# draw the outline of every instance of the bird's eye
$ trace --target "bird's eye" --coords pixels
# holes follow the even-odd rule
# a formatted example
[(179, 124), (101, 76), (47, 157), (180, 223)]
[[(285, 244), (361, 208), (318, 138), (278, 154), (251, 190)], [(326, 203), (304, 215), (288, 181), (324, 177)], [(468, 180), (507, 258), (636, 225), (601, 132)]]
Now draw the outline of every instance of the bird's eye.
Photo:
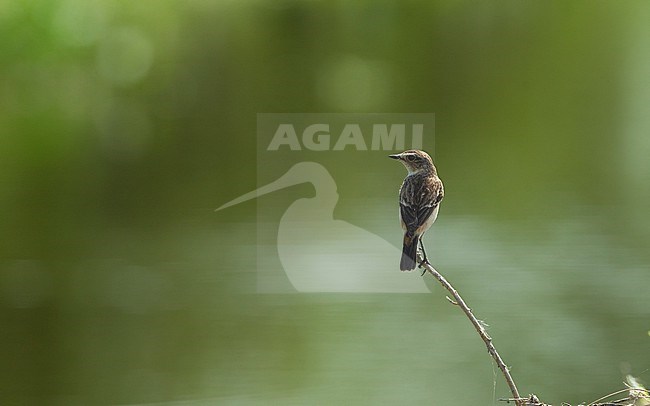
[(417, 158), (413, 155), (407, 155), (406, 158), (409, 162), (414, 162), (416, 159)]

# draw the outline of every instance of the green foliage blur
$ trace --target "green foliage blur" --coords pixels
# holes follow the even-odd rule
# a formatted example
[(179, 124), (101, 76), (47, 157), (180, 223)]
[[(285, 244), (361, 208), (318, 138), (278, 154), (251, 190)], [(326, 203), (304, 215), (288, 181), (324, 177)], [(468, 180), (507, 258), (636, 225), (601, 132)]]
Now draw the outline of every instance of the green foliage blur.
[[(255, 295), (256, 202), (214, 212), (221, 204), (256, 188), (256, 113), (429, 112), (436, 113), (436, 162), (448, 192), (430, 241), (437, 263), (486, 323), (523, 394), (534, 392), (547, 402), (588, 402), (621, 388), (628, 373), (648, 382), (650, 225), (650, 3), (641, 1), (350, 1), (0, 0), (0, 405), (205, 404), (492, 404), (509, 393), (475, 333), (437, 287), (431, 295)], [(403, 173), (386, 161), (386, 174), (377, 174), (380, 210), (369, 211), (342, 196), (336, 215), (399, 244), (395, 191)], [(352, 176), (338, 185), (341, 191), (357, 187)], [(311, 193), (296, 187), (292, 197)]]

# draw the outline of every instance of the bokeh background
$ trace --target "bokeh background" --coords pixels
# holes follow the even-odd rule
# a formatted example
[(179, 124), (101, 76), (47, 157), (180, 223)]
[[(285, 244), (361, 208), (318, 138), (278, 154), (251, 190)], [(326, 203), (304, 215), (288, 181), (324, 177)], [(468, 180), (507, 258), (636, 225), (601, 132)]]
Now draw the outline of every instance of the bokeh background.
[[(256, 112), (432, 112), (436, 114), (435, 159), (448, 191), (439, 219), (427, 241), (438, 268), (450, 278), (488, 328), (524, 395), (533, 391), (549, 403), (589, 401), (622, 387), (626, 372), (650, 382), (650, 296), (648, 292), (650, 253), (650, 4), (646, 2), (582, 1), (211, 1), (0, 0), (0, 401), (3, 405), (262, 404), (494, 404), (509, 393), (484, 347), (458, 309), (450, 305), (438, 287), (430, 295), (350, 294), (255, 294), (256, 201), (215, 213), (215, 207), (256, 188)], [(374, 232), (399, 246), (395, 193), (404, 171), (383, 160), (377, 172), (376, 203), (370, 210), (342, 192), (356, 187), (354, 175), (340, 181), (341, 197), (334, 216)], [(306, 185), (282, 192), (295, 199), (314, 192)]]

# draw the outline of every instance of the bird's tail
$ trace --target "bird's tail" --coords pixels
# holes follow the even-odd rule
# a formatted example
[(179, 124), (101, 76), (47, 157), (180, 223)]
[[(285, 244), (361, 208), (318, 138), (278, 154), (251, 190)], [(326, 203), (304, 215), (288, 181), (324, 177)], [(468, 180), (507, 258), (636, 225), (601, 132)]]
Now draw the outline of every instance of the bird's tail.
[(406, 233), (404, 237), (403, 246), (403, 250), (401, 259), (400, 264), (400, 271), (410, 271), (415, 269), (416, 265), (416, 260), (418, 241), (419, 240), (418, 236), (412, 235)]

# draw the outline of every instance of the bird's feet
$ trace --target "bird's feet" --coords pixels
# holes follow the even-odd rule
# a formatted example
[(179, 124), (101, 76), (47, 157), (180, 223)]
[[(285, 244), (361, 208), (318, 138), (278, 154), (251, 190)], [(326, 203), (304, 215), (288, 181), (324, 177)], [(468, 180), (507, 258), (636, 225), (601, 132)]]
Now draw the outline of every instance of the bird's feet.
[(419, 267), (421, 268), (425, 268), (422, 273), (421, 276), (425, 274), (427, 269), (423, 266), (426, 265), (432, 266), (427, 257), (426, 251), (423, 244), (421, 236), (417, 238), (419, 238), (420, 257), (419, 260)]
[(427, 271), (427, 267), (426, 269), (425, 265), (433, 266), (432, 265), (428, 260), (426, 257), (424, 257), (420, 256), (418, 264), (418, 268), (419, 268), (423, 269), (421, 275), (422, 277)]

